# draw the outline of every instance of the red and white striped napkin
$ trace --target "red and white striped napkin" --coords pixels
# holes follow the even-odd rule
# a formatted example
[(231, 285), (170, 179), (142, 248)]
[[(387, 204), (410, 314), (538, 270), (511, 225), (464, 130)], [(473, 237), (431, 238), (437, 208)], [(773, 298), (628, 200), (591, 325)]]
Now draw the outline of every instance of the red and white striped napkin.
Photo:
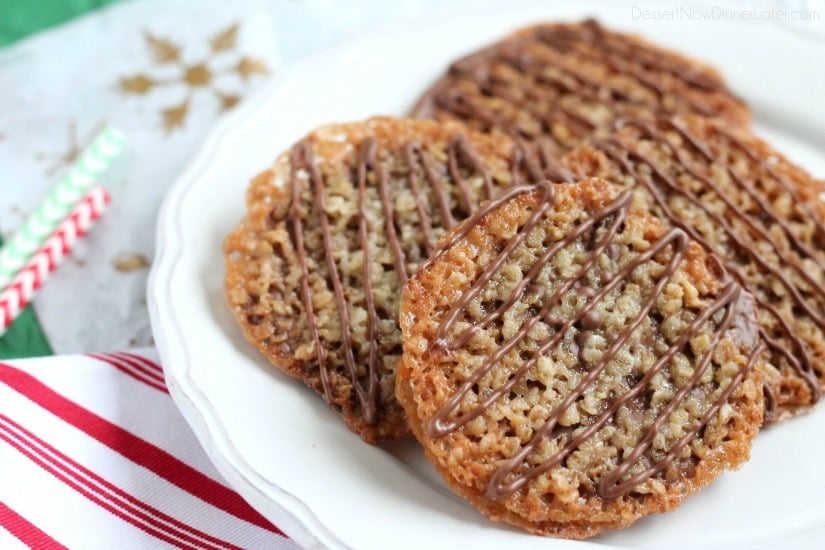
[(0, 362), (0, 528), (0, 548), (97, 548), (298, 549), (297, 545), (251, 507), (222, 480), (169, 396), (154, 350), (135, 353), (93, 354)]

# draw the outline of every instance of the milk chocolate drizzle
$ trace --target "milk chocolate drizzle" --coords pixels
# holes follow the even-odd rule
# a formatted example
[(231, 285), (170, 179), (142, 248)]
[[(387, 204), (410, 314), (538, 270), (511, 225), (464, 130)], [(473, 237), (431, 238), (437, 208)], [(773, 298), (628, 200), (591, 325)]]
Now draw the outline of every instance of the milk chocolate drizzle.
[[(659, 115), (688, 111), (706, 115), (717, 114), (706, 97), (696, 97), (696, 93), (732, 96), (722, 81), (711, 73), (695, 67), (673, 55), (665, 55), (622, 34), (607, 31), (592, 19), (577, 25), (540, 25), (524, 36), (509, 38), (453, 63), (448, 76), (437, 84), (421, 99), (413, 112), (418, 116), (433, 116), (439, 111), (449, 112), (459, 118), (473, 120), (482, 124), (486, 129), (499, 128), (517, 139), (523, 139), (545, 149), (527, 168), (536, 182), (535, 169), (546, 169), (542, 176), (555, 181), (574, 181), (559, 163), (551, 160), (546, 166), (540, 166), (547, 153), (558, 154), (593, 134), (596, 129), (605, 127), (605, 121), (592, 120), (564, 99), (569, 96), (609, 110), (614, 117), (638, 115), (640, 110)], [(626, 92), (604, 79), (594, 80), (581, 68), (582, 64), (593, 64), (606, 68), (609, 72), (631, 78), (654, 98), (646, 98)], [(477, 96), (462, 90), (455, 82), (463, 80), (472, 81), (481, 96), (502, 99), (506, 110), (494, 109)], [(539, 132), (519, 121), (521, 114), (526, 114), (543, 127)], [(562, 124), (567, 131), (560, 136), (552, 130), (555, 124)], [(542, 45), (541, 55), (535, 55), (532, 50)], [(669, 94), (678, 101), (663, 100)], [(528, 153), (530, 148), (522, 141), (522, 148)], [(530, 162), (529, 154), (523, 160)]]
[[(759, 307), (775, 319), (776, 326), (795, 349), (790, 349), (767, 332), (764, 325), (759, 327), (760, 334), (771, 352), (783, 358), (810, 387), (813, 402), (820, 397), (820, 385), (805, 344), (757, 282), (753, 282), (742, 270), (740, 263), (716, 243), (702, 236), (691, 223), (683, 220), (671, 209), (668, 202), (671, 195), (681, 196), (706, 213), (709, 219), (724, 230), (735, 253), (751, 259), (764, 273), (772, 275), (802, 312), (823, 327), (825, 320), (820, 305), (808, 302), (784, 270), (790, 269), (808, 284), (810, 294), (819, 295), (820, 303), (825, 303), (825, 288), (796, 257), (785, 252), (771, 232), (771, 227), (778, 227), (789, 244), (799, 257), (812, 260), (819, 265), (823, 264), (822, 255), (815, 252), (788, 222), (777, 215), (764, 196), (756, 191), (756, 182), (748, 181), (716, 159), (699, 138), (691, 133), (678, 119), (661, 119), (657, 124), (674, 132), (701, 156), (703, 166), (687, 157), (656, 124), (638, 121), (619, 121), (618, 126), (635, 128), (640, 139), (650, 139), (666, 148), (681, 167), (721, 199), (727, 210), (725, 214), (710, 209), (704, 200), (675, 179), (664, 167), (623, 140), (613, 138), (594, 141), (593, 145), (604, 153), (624, 171), (645, 187), (661, 210), (679, 227), (704, 246), (724, 259), (727, 270), (744, 286), (752, 292)], [(761, 159), (752, 148), (718, 125), (714, 130), (730, 144), (746, 153), (752, 162), (759, 164), (815, 223), (816, 232), (821, 240), (825, 237), (825, 228), (789, 181)], [(728, 176), (758, 208), (758, 214), (749, 214), (718, 186), (709, 172), (710, 166), (721, 166)], [(777, 402), (775, 394), (766, 395), (768, 421), (774, 420)], [(769, 259), (753, 243), (754, 238), (769, 245), (779, 261)], [(739, 234), (731, 224), (730, 217), (740, 220), (748, 230), (746, 235)], [(634, 162), (648, 166), (653, 177), (648, 177), (634, 166)]]
[[(311, 219), (318, 219), (323, 246), (323, 257), (320, 261), (325, 267), (338, 312), (341, 328), (341, 352), (364, 420), (372, 426), (380, 419), (378, 410), (379, 316), (375, 302), (371, 267), (373, 260), (370, 244), (367, 209), (368, 188), (373, 186), (369, 177), (371, 172), (379, 194), (387, 244), (392, 254), (394, 270), (403, 286), (414, 263), (406, 255), (398, 234), (392, 195), (386, 170), (378, 160), (378, 145), (374, 139), (368, 138), (361, 142), (353, 175), (357, 187), (358, 228), (357, 237), (363, 256), (363, 290), (366, 304), (369, 342), (366, 383), (358, 373), (360, 364), (356, 359), (347, 296), (333, 252), (333, 240), (326, 206), (327, 188), (314, 156), (312, 142), (304, 140), (295, 145), (291, 151), (290, 202), (287, 222), (301, 272), (300, 294), (315, 350), (324, 398), (329, 404), (334, 401), (327, 348), (320, 335), (310, 284), (310, 261), (304, 238), (304, 224)], [(421, 245), (428, 256), (435, 243), (434, 229), (451, 227), (475, 211), (480, 200), (492, 198), (495, 190), (492, 178), (470, 141), (461, 134), (457, 134), (448, 142), (446, 167), (438, 166), (418, 142), (409, 142), (404, 150), (407, 167), (407, 182), (414, 197), (422, 235)], [(311, 204), (303, 203), (301, 178), (304, 171), (309, 180)], [(480, 192), (473, 192), (465, 174), (481, 177), (483, 184)], [(436, 213), (431, 206), (431, 199), (437, 204)], [(425, 176), (419, 179), (419, 171)], [(427, 187), (432, 198), (428, 198)]]
[[(739, 284), (726, 278), (718, 297), (693, 320), (680, 336), (635, 383), (627, 393), (611, 399), (603, 413), (586, 427), (574, 429), (558, 425), (564, 414), (597, 379), (644, 321), (683, 260), (688, 241), (687, 233), (678, 227), (668, 230), (646, 250), (600, 280), (602, 287), (594, 290), (585, 277), (603, 254), (615, 262), (619, 251), (613, 240), (625, 221), (632, 198), (632, 190), (625, 190), (610, 204), (595, 212), (564, 237), (547, 245), (546, 251), (539, 257), (499, 307), (487, 313), (458, 334), (453, 334), (455, 323), (471, 301), (485, 289), (504, 263), (534, 230), (555, 199), (554, 184), (544, 183), (537, 186), (516, 187), (484, 206), (434, 252), (431, 262), (468, 235), (482, 218), (510, 199), (526, 193), (537, 193), (536, 207), (515, 236), (509, 240), (444, 316), (439, 325), (432, 352), (447, 354), (464, 345), (479, 331), (497, 321), (526, 294), (534, 293), (542, 297), (540, 309), (525, 320), (521, 328), (503, 342), (441, 406), (424, 426), (429, 437), (442, 437), (458, 430), (483, 413), (517, 384), (537, 363), (541, 357), (560, 344), (568, 330), (574, 327), (587, 338), (592, 331), (601, 329), (603, 320), (596, 307), (610, 293), (621, 286), (635, 270), (667, 249), (671, 251), (665, 270), (641, 305), (638, 314), (617, 333), (605, 334), (609, 347), (596, 362), (580, 361), (588, 369), (581, 381), (555, 408), (529, 442), (499, 467), (489, 481), (486, 494), (492, 499), (506, 498), (538, 476), (559, 465), (576, 449), (611, 421), (620, 408), (643, 392), (653, 378), (720, 311), (724, 311), (715, 326), (708, 351), (698, 359), (691, 378), (661, 410), (633, 451), (620, 459), (615, 469), (601, 478), (597, 491), (602, 498), (616, 498), (628, 493), (639, 484), (660, 472), (675, 460), (682, 448), (699, 435), (754, 365), (763, 348), (754, 342), (749, 362), (731, 381), (712, 405), (670, 449), (665, 457), (626, 479), (627, 472), (642, 459), (669, 416), (697, 384), (710, 365), (714, 352), (723, 336), (738, 323), (743, 323), (740, 301), (747, 299)], [(501, 386), (486, 394), (477, 406), (456, 414), (464, 398), (541, 320), (555, 328)], [(559, 251), (590, 234), (595, 236), (597, 225), (604, 228), (581, 267), (546, 298), (544, 286), (534, 282), (545, 266)], [(572, 289), (585, 301), (576, 313), (566, 320), (553, 315), (553, 310)], [(546, 438), (558, 439), (561, 450), (540, 464), (526, 468), (526, 462)]]

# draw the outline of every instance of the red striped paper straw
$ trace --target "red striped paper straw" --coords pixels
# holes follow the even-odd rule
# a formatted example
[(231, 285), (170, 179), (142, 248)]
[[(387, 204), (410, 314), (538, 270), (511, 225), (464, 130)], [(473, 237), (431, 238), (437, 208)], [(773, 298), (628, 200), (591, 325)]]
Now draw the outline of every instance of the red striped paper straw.
[(0, 292), (0, 336), (6, 331), (50, 275), (71, 251), (78, 239), (84, 236), (104, 211), (110, 200), (108, 192), (103, 187), (95, 187), (86, 194), (72, 211), (14, 278), (8, 286)]

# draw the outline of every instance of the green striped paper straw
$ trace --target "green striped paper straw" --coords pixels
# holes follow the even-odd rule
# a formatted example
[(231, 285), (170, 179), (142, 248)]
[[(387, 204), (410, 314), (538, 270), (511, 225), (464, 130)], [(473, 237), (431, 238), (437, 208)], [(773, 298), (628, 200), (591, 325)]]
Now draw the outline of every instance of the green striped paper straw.
[(53, 231), (67, 216), (73, 208), (121, 152), (125, 144), (125, 138), (122, 132), (111, 126), (106, 126), (82, 153), (40, 207), (27, 219), (16, 233), (9, 238), (0, 250), (0, 289), (5, 288), (33, 254), (38, 250)]

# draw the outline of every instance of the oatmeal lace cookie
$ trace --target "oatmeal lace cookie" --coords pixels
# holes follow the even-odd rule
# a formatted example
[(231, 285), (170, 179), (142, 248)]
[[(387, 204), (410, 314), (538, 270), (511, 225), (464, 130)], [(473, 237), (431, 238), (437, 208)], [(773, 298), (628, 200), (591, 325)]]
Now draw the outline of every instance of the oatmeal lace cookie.
[(401, 354), (401, 335), (398, 323), (398, 304), (403, 283), (429, 255), (436, 241), (452, 226), (475, 211), (480, 201), (494, 197), (519, 174), (513, 169), (516, 152), (509, 138), (478, 135), (459, 125), (420, 120), (374, 118), (363, 122), (325, 126), (311, 133), (278, 158), (273, 167), (253, 179), (247, 194), (248, 214), (225, 241), (226, 291), (230, 306), (248, 341), (260, 350), (270, 362), (315, 390), (339, 413), (350, 428), (372, 443), (409, 434), (405, 416), (394, 395), (395, 370)]
[(535, 182), (545, 177), (555, 181), (569, 180), (553, 159), (571, 149), (587, 138), (610, 129), (617, 118), (649, 119), (656, 116), (687, 113), (725, 118), (733, 123), (746, 125), (751, 115), (744, 103), (730, 92), (718, 72), (707, 65), (654, 45), (638, 37), (605, 29), (592, 19), (584, 22), (543, 24), (525, 28), (452, 64), (446, 74), (425, 93), (413, 110), (412, 116), (460, 121), (479, 131), (506, 133), (522, 143)]
[(586, 538), (608, 529), (623, 528), (646, 515), (672, 510), (727, 469), (739, 468), (748, 457), (751, 443), (762, 421), (761, 344), (755, 322), (752, 299), (718, 262), (680, 228), (670, 228), (646, 212), (631, 208), (632, 192), (596, 179), (574, 184), (547, 184), (514, 187), (446, 235), (428, 262), (404, 286), (401, 308), (404, 354), (397, 375), (397, 394), (417, 438), (449, 486), (492, 519), (513, 524), (535, 533), (572, 538)]

